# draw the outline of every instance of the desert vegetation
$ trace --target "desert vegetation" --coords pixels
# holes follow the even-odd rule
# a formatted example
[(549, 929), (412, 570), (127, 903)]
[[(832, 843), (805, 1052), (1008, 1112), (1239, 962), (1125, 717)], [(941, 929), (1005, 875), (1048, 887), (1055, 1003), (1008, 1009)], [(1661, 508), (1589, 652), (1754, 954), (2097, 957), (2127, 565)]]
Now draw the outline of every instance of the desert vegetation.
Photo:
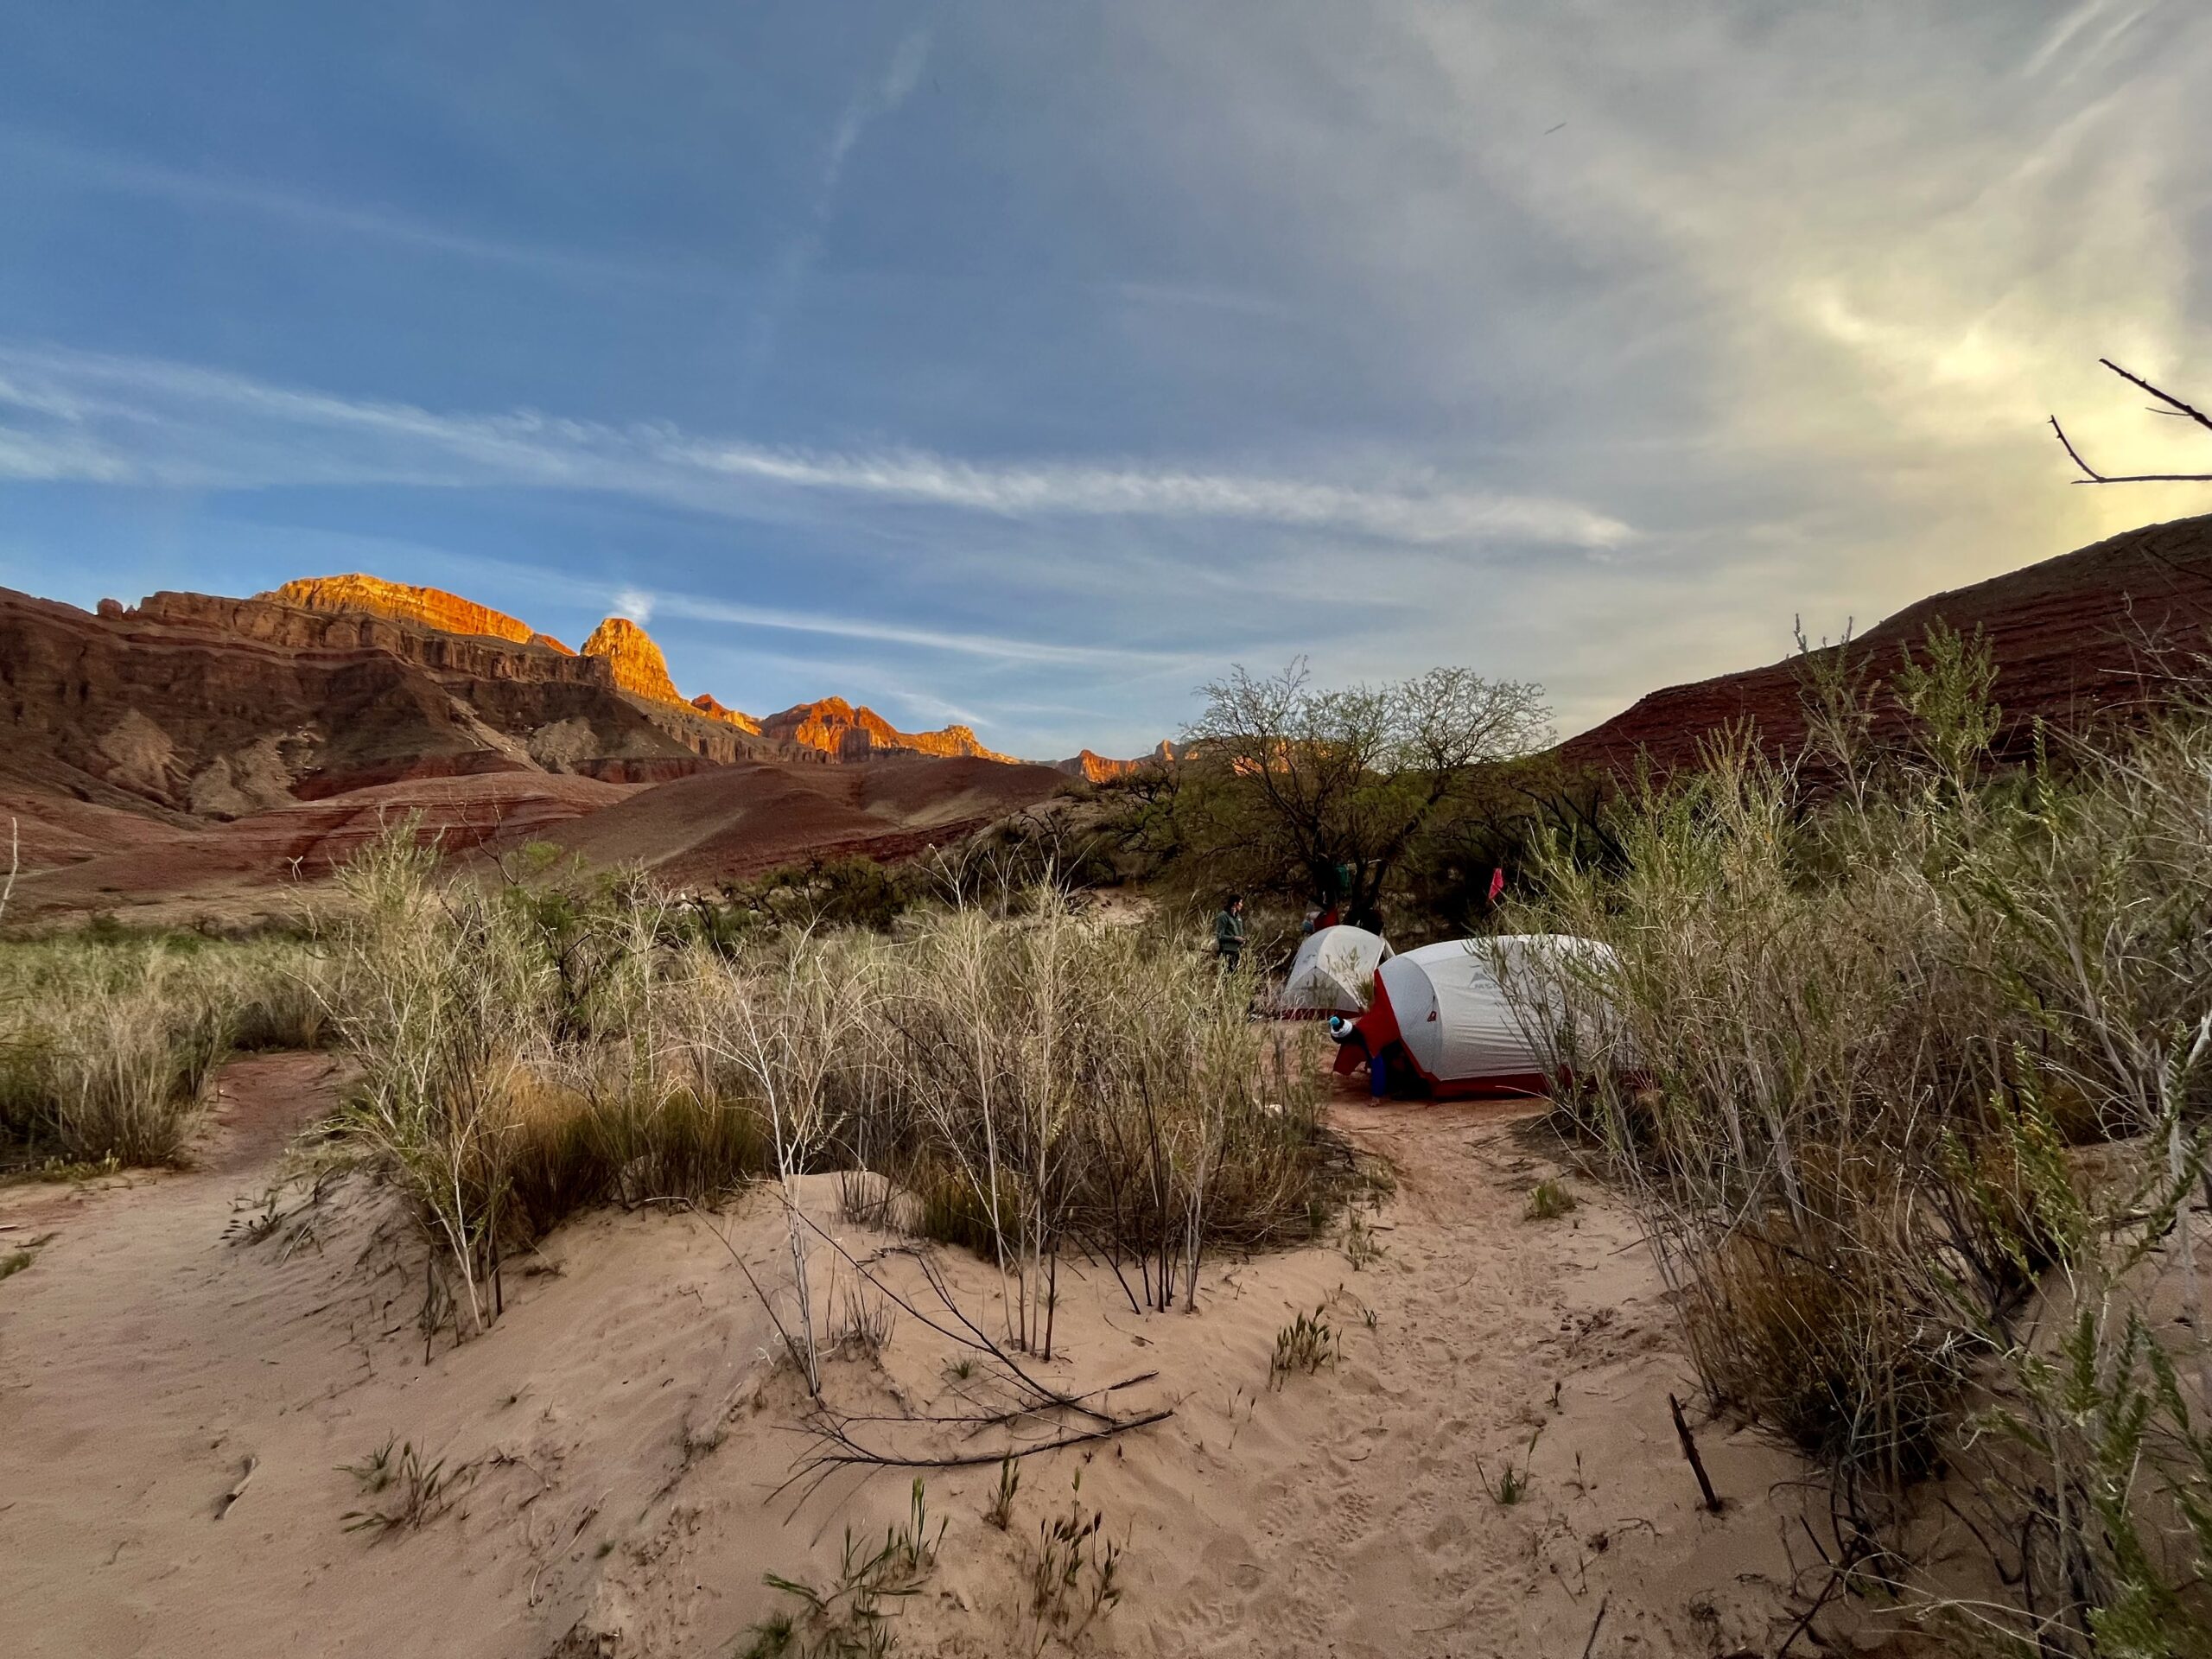
[(451, 1325), (464, 1337), (496, 1318), (503, 1301), (502, 1262), (581, 1209), (599, 1204), (710, 1205), (753, 1181), (770, 1182), (789, 1204), (791, 1346), (811, 1385), (833, 1310), (810, 1266), (824, 1246), (798, 1203), (804, 1181), (841, 1172), (850, 1217), (971, 1248), (997, 1265), (1014, 1346), (1051, 1357), (1058, 1267), (1069, 1251), (1105, 1264), (1135, 1309), (1186, 1306), (1209, 1249), (1304, 1237), (1331, 1224), (1350, 1166), (1319, 1126), (1309, 1055), (1246, 1017), (1251, 983), (1224, 973), (1177, 929), (1107, 922), (1056, 887), (1000, 884), (984, 899), (928, 903), (882, 930), (836, 925), (818, 914), (750, 916), (736, 927), (620, 879), (487, 884), (447, 880), (434, 851), (396, 833), (346, 873), (352, 904), (333, 941), (334, 1026), (359, 1080), (321, 1155), (392, 1185), (433, 1240)]
[(2197, 1204), (2204, 1199), (2212, 994), (2212, 724), (2183, 709), (2095, 737), (2049, 738), (2026, 768), (1993, 768), (1990, 662), (1973, 641), (1940, 633), (1888, 683), (1914, 718), (1908, 746), (1874, 746), (1869, 686), (1835, 658), (1806, 684), (1814, 740), (1803, 755), (1778, 760), (1743, 734), (1713, 746), (1700, 772), (1618, 802), (1602, 861), (1554, 841), (1508, 929), (1582, 933), (1612, 944), (1618, 965), (1580, 969), (1550, 1041), (1570, 1089), (1561, 1118), (1639, 1210), (1679, 1299), (1687, 1346), (1713, 1403), (1764, 1424), (1821, 1462), (1834, 1484), (1835, 1585), (1935, 1610), (1961, 1643), (2045, 1656), (2212, 1652), (2212, 1456)]
[(216, 1066), (234, 1050), (317, 1045), (326, 1033), (323, 957), (309, 940), (279, 936), (217, 944), (192, 934), (140, 935), (109, 927), (0, 946), (0, 1166), (70, 1169), (171, 1163), (184, 1154)]

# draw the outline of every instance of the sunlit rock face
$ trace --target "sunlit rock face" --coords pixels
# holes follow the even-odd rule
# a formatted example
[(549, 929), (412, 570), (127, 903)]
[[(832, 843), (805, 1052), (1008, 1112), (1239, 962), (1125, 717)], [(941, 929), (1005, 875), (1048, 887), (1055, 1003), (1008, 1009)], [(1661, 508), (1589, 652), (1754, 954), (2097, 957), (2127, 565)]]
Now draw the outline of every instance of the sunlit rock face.
[(653, 701), (677, 703), (683, 702), (668, 672), (663, 652), (640, 626), (625, 617), (608, 617), (600, 623), (582, 646), (583, 655), (608, 661), (617, 686), (626, 692)]
[(796, 706), (761, 720), (759, 729), (765, 734), (812, 748), (842, 760), (863, 760), (874, 754), (905, 752), (942, 756), (969, 756), (1009, 762), (1011, 758), (987, 749), (970, 728), (957, 724), (928, 733), (901, 733), (868, 708), (855, 708), (842, 698), (835, 696)]
[(571, 648), (517, 619), (441, 589), (389, 582), (359, 573), (295, 580), (256, 597), (329, 613), (356, 612), (386, 616), (458, 634), (490, 636), (518, 643), (538, 644), (572, 656)]
[(1123, 760), (1101, 755), (1085, 747), (1077, 755), (1056, 762), (1056, 769), (1071, 776), (1095, 783), (1104, 782), (1128, 775), (1144, 763), (1140, 760)]
[(733, 725), (749, 734), (759, 734), (761, 730), (760, 722), (748, 715), (723, 704), (710, 693), (702, 693), (690, 700), (690, 706), (702, 714)]
[(1096, 784), (1124, 778), (1147, 769), (1167, 766), (1183, 751), (1172, 741), (1164, 739), (1151, 753), (1133, 759), (1121, 760), (1102, 755), (1085, 748), (1075, 756), (1055, 763), (1057, 771)]
[[(1012, 760), (984, 747), (971, 728), (961, 724), (919, 733), (902, 733), (874, 712), (836, 697), (799, 705), (762, 721), (723, 703), (709, 693), (684, 700), (672, 681), (662, 651), (641, 626), (626, 618), (609, 617), (586, 640), (577, 666), (602, 663), (620, 691), (696, 720), (749, 736), (764, 736), (810, 756), (843, 763), (903, 753)], [(443, 633), (543, 647), (576, 659), (576, 652), (518, 619), (442, 590), (353, 574), (292, 581), (257, 598), (329, 616), (385, 619)], [(696, 750), (700, 742), (689, 729), (678, 735)], [(671, 716), (664, 713), (652, 716), (665, 724)]]

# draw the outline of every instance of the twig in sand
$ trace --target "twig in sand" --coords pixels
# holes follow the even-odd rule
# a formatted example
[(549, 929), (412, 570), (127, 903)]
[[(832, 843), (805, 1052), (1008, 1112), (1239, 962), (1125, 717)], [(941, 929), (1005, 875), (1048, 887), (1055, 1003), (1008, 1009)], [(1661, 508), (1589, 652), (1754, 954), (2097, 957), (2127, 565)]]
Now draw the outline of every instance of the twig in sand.
[(219, 1502), (213, 1518), (219, 1521), (225, 1518), (230, 1510), (243, 1495), (258, 1466), (258, 1457), (249, 1456), (245, 1461), (240, 1477)]
[[(1846, 1584), (1853, 1567), (1864, 1554), (1872, 1553), (1866, 1534), (1860, 1533), (1853, 1537), (1843, 1553), (1841, 1560), (1832, 1567), (1828, 1579), (1811, 1605), (1792, 1628), (1776, 1651), (1777, 1659), (1784, 1659), (1797, 1638), (1809, 1629), (1812, 1621), (1827, 1605), (1836, 1591)], [(1815, 1642), (1824, 1645), (1816, 1636)]]
[(1590, 1633), (1582, 1653), (1582, 1659), (1590, 1659), (1609, 1605), (1610, 1597), (1609, 1592), (1601, 1601)]
[(1708, 1512), (1719, 1514), (1722, 1508), (1722, 1502), (1714, 1491), (1679, 1402), (1671, 1391), (1668, 1397), (1674, 1424), (1684, 1454), (1694, 1474), (1703, 1497), (1704, 1506)]

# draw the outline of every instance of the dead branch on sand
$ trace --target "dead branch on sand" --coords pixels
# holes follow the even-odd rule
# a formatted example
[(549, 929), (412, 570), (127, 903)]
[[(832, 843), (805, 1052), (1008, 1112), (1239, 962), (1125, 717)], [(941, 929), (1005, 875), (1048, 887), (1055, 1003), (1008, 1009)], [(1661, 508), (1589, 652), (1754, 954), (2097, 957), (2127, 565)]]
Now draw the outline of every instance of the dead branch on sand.
[[(1120, 1414), (1110, 1408), (1111, 1396), (1157, 1377), (1157, 1372), (1141, 1373), (1101, 1387), (1074, 1391), (1058, 1389), (1036, 1376), (963, 1308), (931, 1252), (914, 1245), (890, 1245), (862, 1257), (794, 1204), (788, 1211), (837, 1256), (859, 1281), (898, 1310), (979, 1360), (1000, 1395), (996, 1400), (969, 1398), (972, 1410), (878, 1415), (842, 1412), (830, 1404), (817, 1382), (809, 1382), (811, 1404), (803, 1424), (815, 1440), (779, 1491), (805, 1481), (808, 1491), (843, 1467), (955, 1468), (1000, 1463), (1102, 1440), (1164, 1421), (1174, 1414), (1171, 1406)], [(789, 1327), (759, 1279), (723, 1231), (707, 1223), (764, 1308), (786, 1352), (797, 1358), (808, 1339)], [(880, 1268), (891, 1259), (909, 1262), (919, 1275), (925, 1291), (909, 1293), (891, 1283)]]

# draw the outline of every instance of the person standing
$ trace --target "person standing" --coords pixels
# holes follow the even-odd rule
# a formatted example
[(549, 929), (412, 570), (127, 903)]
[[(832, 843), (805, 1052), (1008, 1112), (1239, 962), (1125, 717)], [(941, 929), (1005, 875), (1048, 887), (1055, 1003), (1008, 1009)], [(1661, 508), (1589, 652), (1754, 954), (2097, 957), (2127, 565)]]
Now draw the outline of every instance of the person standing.
[(1217, 953), (1230, 970), (1234, 971), (1238, 968), (1245, 938), (1243, 897), (1232, 893), (1213, 920), (1214, 938)]

